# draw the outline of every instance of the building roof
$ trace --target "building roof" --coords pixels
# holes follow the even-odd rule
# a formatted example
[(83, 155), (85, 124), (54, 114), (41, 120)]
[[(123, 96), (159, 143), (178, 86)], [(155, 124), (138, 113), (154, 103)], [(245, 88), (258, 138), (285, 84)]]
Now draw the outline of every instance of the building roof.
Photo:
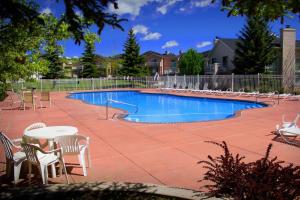
[[(236, 43), (240, 40), (239, 39), (227, 38), (218, 38), (218, 40), (220, 40), (224, 43), (230, 48), (233, 50), (235, 50), (237, 47)], [(280, 43), (281, 44), (280, 38), (277, 37), (273, 42), (274, 46), (279, 47), (280, 47)], [(296, 40), (296, 48), (300, 48), (300, 40)]]
[(162, 54), (159, 53), (154, 51), (146, 51), (148, 52), (144, 52), (142, 55), (144, 56), (149, 54), (153, 54), (157, 56), (162, 57)]

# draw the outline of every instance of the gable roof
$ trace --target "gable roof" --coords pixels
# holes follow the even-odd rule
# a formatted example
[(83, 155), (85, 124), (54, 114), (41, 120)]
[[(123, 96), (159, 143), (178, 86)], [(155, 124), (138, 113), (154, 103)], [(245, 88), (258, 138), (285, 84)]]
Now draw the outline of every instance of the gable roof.
[(163, 56), (160, 54), (160, 53), (152, 51), (149, 51), (145, 52), (141, 55), (143, 56), (151, 54), (161, 57)]
[[(236, 43), (240, 40), (239, 39), (227, 38), (218, 38), (218, 40), (222, 41), (224, 43), (230, 48), (234, 51), (235, 51), (237, 47)], [(279, 47), (281, 46), (281, 42), (280, 38), (277, 37), (273, 42), (274, 46)], [(296, 40), (296, 48), (300, 48), (300, 40)]]

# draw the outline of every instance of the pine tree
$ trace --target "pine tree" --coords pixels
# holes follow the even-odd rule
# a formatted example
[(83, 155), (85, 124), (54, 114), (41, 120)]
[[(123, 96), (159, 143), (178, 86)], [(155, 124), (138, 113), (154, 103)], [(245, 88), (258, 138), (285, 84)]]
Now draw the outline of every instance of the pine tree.
[(123, 66), (121, 70), (121, 74), (125, 75), (134, 76), (141, 76), (149, 74), (145, 66), (143, 66), (144, 60), (144, 59), (140, 54), (140, 49), (139, 45), (136, 41), (136, 39), (133, 30), (131, 29), (128, 34), (128, 38), (124, 46), (123, 62)]
[(45, 78), (52, 79), (64, 78), (64, 72), (62, 66), (62, 61), (60, 57), (62, 53), (61, 52), (61, 51), (57, 45), (53, 45), (50, 49), (48, 46), (48, 49), (46, 53), (45, 53), (43, 57), (47, 60), (49, 61), (48, 71), (46, 75), (45, 74)]
[(94, 52), (95, 52), (95, 41), (97, 36), (94, 35), (96, 34), (89, 33), (85, 35), (85, 50), (83, 54), (82, 61), (83, 67), (83, 71), (81, 75), (84, 78), (90, 78), (99, 77), (100, 73), (96, 65), (96, 56)]
[(265, 73), (265, 67), (272, 64), (275, 59), (275, 50), (272, 43), (275, 38), (272, 34), (268, 25), (268, 23), (265, 19), (258, 17), (250, 17), (247, 19), (247, 23), (240, 33), (239, 40), (237, 43), (237, 48), (235, 52), (235, 57), (233, 62), (235, 66), (234, 72), (238, 74), (250, 74)]

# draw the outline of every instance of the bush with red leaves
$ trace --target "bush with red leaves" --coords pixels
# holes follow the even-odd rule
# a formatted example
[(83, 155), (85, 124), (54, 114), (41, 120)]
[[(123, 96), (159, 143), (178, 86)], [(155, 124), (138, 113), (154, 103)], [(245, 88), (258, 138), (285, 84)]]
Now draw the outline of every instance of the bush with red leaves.
[(290, 200), (300, 196), (300, 166), (294, 166), (293, 164), (285, 165), (283, 161), (278, 161), (276, 157), (272, 159), (269, 158), (272, 145), (271, 143), (268, 147), (264, 157), (254, 162), (246, 163), (242, 160), (246, 157), (238, 155), (233, 155), (230, 151), (226, 143), (226, 142), (219, 143), (210, 141), (210, 142), (219, 146), (223, 149), (224, 154), (214, 158), (209, 155), (208, 157), (208, 161), (200, 161), (199, 164), (204, 164), (204, 168), (208, 169), (204, 176), (203, 180), (207, 180), (213, 183), (212, 184), (203, 186), (209, 189), (209, 196), (216, 196), (231, 197), (238, 200), (264, 200), (268, 199), (277, 200)]

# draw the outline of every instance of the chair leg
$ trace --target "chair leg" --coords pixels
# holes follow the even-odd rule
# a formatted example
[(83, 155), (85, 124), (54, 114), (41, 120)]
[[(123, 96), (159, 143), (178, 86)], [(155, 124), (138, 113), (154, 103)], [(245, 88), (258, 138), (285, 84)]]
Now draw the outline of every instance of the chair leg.
[(20, 163), (14, 163), (14, 184), (17, 184), (19, 180), (20, 170), (21, 170), (22, 162)]
[(80, 166), (82, 167), (81, 155), (79, 154), (78, 153), (78, 158)]
[(44, 177), (45, 180), (45, 184), (48, 184), (48, 166), (44, 166), (44, 173), (45, 179)]
[(42, 178), (43, 184), (46, 184), (45, 175), (45, 167), (48, 167), (46, 166), (41, 165), (39, 168), (40, 168), (40, 170)]
[(85, 150), (80, 152), (80, 157), (82, 165), (83, 171), (84, 176), (87, 176), (87, 173), (85, 159)]
[(6, 177), (9, 178), (10, 178), (12, 166), (13, 163), (9, 161), (6, 161)]
[(89, 168), (91, 168), (91, 163), (90, 150), (89, 146), (88, 145), (87, 150), (88, 164)]
[(29, 178), (29, 185), (31, 185), (31, 178), (32, 170), (32, 166), (31, 162), (28, 162), (29, 174), (28, 172)]
[(67, 183), (68, 185), (69, 183), (69, 181), (67, 172), (65, 164), (63, 160), (60, 161), (62, 166), (64, 170)]

